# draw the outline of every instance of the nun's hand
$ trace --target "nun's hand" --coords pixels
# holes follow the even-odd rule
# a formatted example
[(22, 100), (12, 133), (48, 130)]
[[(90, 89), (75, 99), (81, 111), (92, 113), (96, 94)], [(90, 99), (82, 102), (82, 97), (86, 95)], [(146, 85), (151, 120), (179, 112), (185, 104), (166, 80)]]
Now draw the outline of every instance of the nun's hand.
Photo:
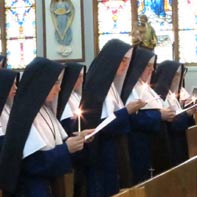
[(167, 121), (172, 122), (176, 115), (176, 114), (175, 110), (168, 108), (164, 109), (162, 109), (160, 110), (161, 114), (162, 121), (163, 120)]
[(126, 105), (126, 108), (129, 114), (135, 113), (138, 112), (139, 109), (143, 107), (147, 104), (146, 102), (140, 99), (139, 100), (130, 102), (130, 103)]
[(197, 111), (197, 107), (195, 107), (187, 111), (186, 112), (188, 116), (193, 116)]
[(74, 153), (83, 149), (84, 145), (85, 139), (84, 135), (79, 135), (81, 134), (74, 136), (73, 137), (69, 137), (66, 141), (67, 146), (70, 153)]
[[(75, 132), (72, 134), (77, 135), (79, 134), (84, 136), (85, 139), (85, 136), (86, 136), (92, 133), (95, 129), (87, 129), (85, 130), (84, 130), (79, 133), (80, 132)], [(89, 143), (93, 141), (94, 137), (93, 136), (91, 137), (84, 141), (86, 142), (84, 143)]]
[[(95, 129), (86, 129), (88, 130), (83, 130), (82, 132), (84, 136), (91, 134)], [(91, 137), (86, 140), (85, 139), (85, 143), (89, 143), (93, 141), (94, 137), (93, 135), (92, 137)]]

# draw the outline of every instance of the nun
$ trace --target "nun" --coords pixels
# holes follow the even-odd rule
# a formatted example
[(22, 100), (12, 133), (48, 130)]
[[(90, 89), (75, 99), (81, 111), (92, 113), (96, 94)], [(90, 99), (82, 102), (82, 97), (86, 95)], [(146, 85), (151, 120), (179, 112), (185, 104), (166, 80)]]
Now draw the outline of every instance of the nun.
[(161, 97), (165, 101), (165, 105), (175, 110), (177, 115), (172, 122), (167, 124), (168, 135), (170, 136), (170, 143), (172, 152), (172, 156), (173, 166), (177, 165), (186, 160), (189, 159), (188, 152), (186, 135), (186, 131), (188, 127), (194, 125), (195, 123), (193, 116), (196, 111), (196, 108), (191, 109), (182, 113), (178, 113), (182, 111), (181, 94), (181, 90), (183, 91), (184, 74), (186, 70), (185, 66), (179, 62), (167, 60), (161, 63), (160, 63), (154, 75), (153, 80), (155, 90)]
[[(112, 39), (106, 43), (98, 55), (93, 61), (87, 73), (82, 96), (81, 106), (84, 111), (83, 116), (83, 128), (91, 128), (96, 126), (102, 121), (114, 113), (117, 118), (109, 124), (98, 133), (95, 136), (93, 142), (88, 144), (84, 150), (86, 150), (86, 163), (82, 166), (81, 173), (84, 173), (84, 182), (86, 182), (87, 190), (85, 190), (86, 194), (82, 195), (78, 189), (76, 196), (98, 196), (107, 197), (119, 192), (120, 186), (120, 171), (119, 166), (118, 151), (122, 151), (124, 155), (124, 150), (120, 148), (122, 146), (118, 143), (121, 136), (129, 131), (129, 114), (133, 114), (140, 108), (146, 104), (140, 100), (128, 104), (125, 108), (114, 84), (115, 77), (118, 76), (123, 75), (129, 64), (131, 56), (133, 50), (132, 46), (117, 39)], [(125, 169), (128, 163), (125, 163)], [(126, 158), (127, 162), (130, 158)], [(130, 174), (129, 170), (126, 174)]]
[[(169, 148), (168, 141), (165, 130), (163, 128), (163, 121), (171, 121), (176, 114), (170, 109), (163, 109), (163, 102), (159, 95), (151, 88), (150, 83), (151, 77), (153, 72), (156, 65), (156, 55), (149, 50), (142, 48), (136, 48), (135, 52), (129, 66), (123, 86), (121, 94), (121, 97), (125, 105), (132, 101), (139, 99), (144, 100), (147, 104), (142, 108), (138, 112), (136, 116), (130, 120), (131, 132), (128, 133), (129, 148), (130, 160), (130, 166), (132, 171), (133, 177), (133, 185), (137, 184), (153, 176), (152, 170), (154, 169), (154, 173), (156, 174), (167, 169), (171, 166), (171, 162), (169, 156)], [(154, 139), (163, 143), (155, 147)], [(159, 157), (158, 162), (154, 160)]]
[[(57, 106), (57, 117), (60, 121), (61, 124), (66, 131), (69, 136), (72, 136), (74, 131), (79, 130), (78, 126), (78, 119), (79, 117), (77, 113), (78, 112), (80, 103), (83, 84), (83, 82), (85, 78), (86, 69), (85, 65), (84, 65), (77, 63), (72, 62), (70, 63), (66, 63), (65, 66), (65, 70), (62, 81), (61, 85), (61, 89), (58, 97)], [(75, 169), (78, 164), (79, 166), (81, 162), (80, 158), (83, 152), (84, 151), (80, 151), (72, 157), (73, 159), (73, 171), (67, 174), (58, 180), (54, 182), (54, 191), (58, 191), (57, 196), (72, 195), (73, 195), (75, 182), (77, 182), (77, 179), (75, 177)], [(68, 184), (73, 186), (71, 187), (66, 187), (65, 184)], [(81, 181), (79, 180), (79, 181), (81, 185)]]
[(44, 197), (53, 196), (51, 188), (51, 180), (72, 170), (72, 154), (83, 149), (84, 145), (84, 134), (92, 131), (93, 130), (82, 131), (80, 136), (79, 134), (69, 138), (49, 106), (52, 101), (57, 97), (60, 90), (61, 79), (65, 68), (60, 64), (41, 57), (36, 57), (25, 69), (17, 91), (6, 130), (6, 134), (0, 157), (0, 187), (6, 196), (37, 196)]
[(16, 93), (17, 88), (16, 84), (17, 78), (18, 73), (14, 71), (5, 69), (0, 69), (0, 147), (2, 146), (3, 140), (6, 130), (10, 112), (13, 102), (14, 97)]
[(82, 89), (83, 88), (83, 84), (85, 80), (86, 69), (85, 65), (84, 65), (77, 63), (67, 63), (66, 66), (66, 71), (64, 74), (61, 86), (61, 90), (59, 94), (58, 101), (58, 103), (57, 116), (65, 130), (72, 136), (72, 132), (78, 130), (78, 123), (77, 125), (78, 118), (77, 113), (79, 109), (80, 105)]

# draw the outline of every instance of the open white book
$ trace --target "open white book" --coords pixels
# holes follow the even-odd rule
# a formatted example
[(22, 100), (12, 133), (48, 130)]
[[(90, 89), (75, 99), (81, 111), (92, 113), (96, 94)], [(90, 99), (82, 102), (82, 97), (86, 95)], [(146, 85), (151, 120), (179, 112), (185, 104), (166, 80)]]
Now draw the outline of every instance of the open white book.
[(86, 140), (93, 136), (101, 130), (116, 118), (115, 114), (113, 113), (104, 120), (95, 128), (94, 132), (93, 132), (90, 134), (85, 136), (85, 140)]
[(145, 101), (147, 104), (142, 108), (141, 109), (141, 110), (148, 109), (158, 109), (158, 110), (163, 108), (160, 96), (157, 96), (153, 98), (146, 98)]
[(177, 112), (176, 110), (176, 115), (178, 115), (193, 108), (197, 107), (197, 103), (187, 108), (178, 110)]

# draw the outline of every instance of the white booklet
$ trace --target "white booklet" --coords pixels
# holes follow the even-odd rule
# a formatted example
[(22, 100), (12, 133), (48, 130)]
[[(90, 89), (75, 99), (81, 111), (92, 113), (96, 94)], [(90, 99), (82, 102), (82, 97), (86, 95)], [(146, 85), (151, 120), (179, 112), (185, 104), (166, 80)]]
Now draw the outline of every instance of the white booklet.
[(91, 134), (85, 136), (85, 140), (86, 140), (93, 136), (101, 130), (116, 118), (115, 114), (113, 113), (109, 116), (99, 124)]
[(176, 112), (176, 115), (178, 115), (193, 108), (197, 107), (197, 103), (187, 108), (179, 110)]

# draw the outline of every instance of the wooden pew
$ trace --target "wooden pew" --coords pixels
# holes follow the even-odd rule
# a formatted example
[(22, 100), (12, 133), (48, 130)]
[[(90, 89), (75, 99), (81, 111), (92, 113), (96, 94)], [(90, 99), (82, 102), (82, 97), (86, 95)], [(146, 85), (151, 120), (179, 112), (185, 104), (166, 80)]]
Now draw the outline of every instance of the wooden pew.
[[(71, 173), (69, 173), (65, 174), (63, 178), (64, 178), (64, 187), (65, 197), (73, 197), (74, 185), (73, 186), (74, 182), (74, 175), (72, 171)], [(2, 195), (1, 189), (0, 192), (0, 197), (4, 197)], [(127, 197), (126, 195), (125, 197)]]
[(129, 188), (121, 189), (121, 191), (117, 194), (116, 194), (111, 197), (146, 197), (145, 191), (144, 187), (140, 187), (136, 188)]
[(143, 187), (139, 187), (137, 188), (131, 188), (130, 191), (130, 197), (146, 197), (145, 188)]
[(67, 173), (63, 176), (61, 176), (53, 180), (52, 185), (52, 191), (54, 195), (54, 196), (61, 197), (73, 197), (74, 195), (74, 173), (72, 172), (68, 172), (70, 173)]
[(197, 125), (197, 111), (194, 115), (194, 117), (196, 125)]
[(190, 158), (197, 155), (197, 125), (196, 125), (189, 127), (187, 130), (186, 134), (187, 138), (188, 148), (189, 156)]
[(64, 183), (65, 193), (65, 197), (73, 197), (74, 193), (74, 172), (70, 172), (72, 173), (68, 173), (64, 175)]
[(113, 195), (112, 197), (130, 197), (130, 190), (128, 189), (123, 189), (125, 190), (121, 190), (118, 194)]
[(153, 178), (134, 187), (133, 189), (135, 188), (144, 187), (145, 191), (146, 197), (197, 197), (197, 156), (196, 156), (185, 162), (161, 174)]
[(187, 130), (187, 136), (189, 156), (191, 159), (155, 177), (135, 186), (129, 189), (125, 190), (125, 192), (122, 191), (113, 197), (120, 197), (118, 196), (125, 197), (167, 197), (197, 197), (197, 125), (196, 125), (189, 127)]

